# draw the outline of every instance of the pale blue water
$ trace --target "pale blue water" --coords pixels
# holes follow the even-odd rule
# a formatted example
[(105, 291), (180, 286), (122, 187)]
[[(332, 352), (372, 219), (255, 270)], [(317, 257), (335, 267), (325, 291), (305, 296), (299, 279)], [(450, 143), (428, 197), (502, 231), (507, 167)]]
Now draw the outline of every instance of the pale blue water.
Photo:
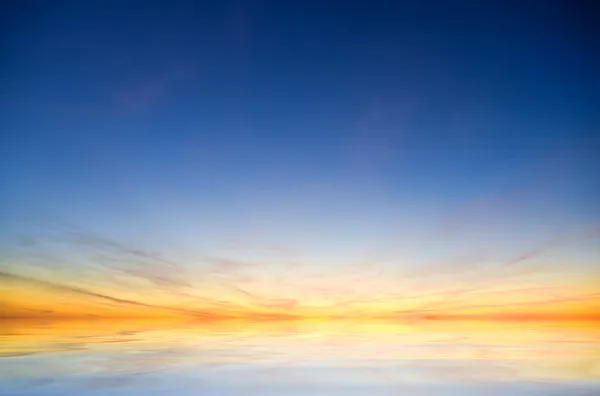
[(460, 326), (391, 326), (363, 328), (342, 325), (322, 328), (315, 326), (308, 328), (296, 325), (249, 327), (235, 325), (208, 328), (192, 325), (177, 327), (91, 324), (81, 325), (21, 325), (4, 326), (0, 344), (0, 395), (44, 395), (183, 395), (231, 396), (252, 395), (437, 395), (494, 395), (585, 396), (600, 395), (600, 362), (599, 331), (591, 327), (576, 329), (536, 324), (513, 326), (509, 329), (475, 328)]

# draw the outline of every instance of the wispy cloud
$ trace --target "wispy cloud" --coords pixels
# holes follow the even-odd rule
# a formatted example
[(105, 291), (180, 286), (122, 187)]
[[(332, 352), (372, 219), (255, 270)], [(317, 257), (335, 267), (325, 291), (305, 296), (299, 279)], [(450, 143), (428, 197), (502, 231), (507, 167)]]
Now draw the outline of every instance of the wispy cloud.
[[(64, 277), (74, 258), (42, 260), (38, 267), (48, 262), (59, 262), (58, 268), (49, 267), (42, 271), (23, 270), (27, 257), (14, 257), (6, 261), (0, 274), (0, 287), (5, 280), (16, 279), (32, 285), (42, 285), (50, 288), (52, 293), (66, 296), (65, 301), (76, 306), (78, 300), (89, 299), (91, 304), (105, 302), (128, 311), (136, 308), (195, 317), (308, 317), (315, 315), (383, 316), (424, 314), (451, 315), (467, 310), (476, 309), (492, 313), (536, 311), (537, 307), (576, 303), (587, 305), (598, 302), (598, 292), (578, 290), (559, 283), (539, 284), (526, 277), (529, 271), (544, 276), (544, 267), (529, 266), (527, 262), (550, 249), (599, 235), (595, 228), (541, 246), (491, 266), (482, 265), (480, 255), (455, 257), (408, 275), (400, 275), (372, 263), (348, 267), (348, 271), (336, 270), (305, 274), (293, 265), (297, 262), (281, 257), (276, 275), (270, 273), (270, 267), (259, 262), (247, 262), (220, 256), (202, 255), (203, 264), (193, 270), (162, 253), (136, 247), (77, 229), (62, 231), (60, 238), (70, 246), (62, 250), (64, 254), (74, 256), (79, 271)], [(34, 245), (28, 244), (26, 254), (32, 254), (45, 239), (39, 237)], [(23, 304), (22, 311), (30, 310), (31, 304)], [(67, 307), (56, 306), (57, 312)], [(59, 241), (55, 238), (50, 243)]]

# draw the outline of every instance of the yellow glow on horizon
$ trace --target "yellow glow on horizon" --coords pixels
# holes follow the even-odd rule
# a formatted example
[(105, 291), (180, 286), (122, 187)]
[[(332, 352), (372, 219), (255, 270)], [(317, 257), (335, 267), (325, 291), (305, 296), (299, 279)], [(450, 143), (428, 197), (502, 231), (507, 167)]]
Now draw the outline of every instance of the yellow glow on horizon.
[(129, 295), (105, 293), (96, 289), (92, 291), (63, 288), (16, 278), (0, 281), (2, 317), (42, 317), (53, 316), (76, 317), (161, 317), (242, 318), (253, 318), (257, 320), (266, 320), (300, 318), (393, 318), (402, 319), (419, 317), (440, 319), (446, 317), (477, 316), (507, 320), (513, 317), (531, 317), (598, 318), (600, 310), (600, 293), (589, 287), (555, 288), (551, 287), (521, 288), (507, 284), (500, 290), (464, 291), (457, 287), (447, 287), (439, 292), (390, 295), (383, 294), (372, 296), (362, 294), (357, 297), (351, 296), (344, 300), (318, 296), (311, 299), (257, 298), (227, 294), (214, 296), (214, 301), (188, 295), (166, 294), (168, 298), (160, 298), (160, 291), (143, 299), (145, 293), (138, 293), (142, 298), (135, 300), (129, 299)]

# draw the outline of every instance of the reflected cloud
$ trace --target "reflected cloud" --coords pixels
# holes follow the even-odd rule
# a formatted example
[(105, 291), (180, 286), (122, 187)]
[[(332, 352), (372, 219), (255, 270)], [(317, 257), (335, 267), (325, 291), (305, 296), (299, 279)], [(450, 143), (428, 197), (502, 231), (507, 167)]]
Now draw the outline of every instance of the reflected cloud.
[[(557, 323), (516, 324), (499, 327), (486, 322), (432, 323), (401, 325), (385, 321), (366, 323), (355, 322), (293, 321), (251, 322), (234, 320), (210, 323), (133, 321), (60, 321), (42, 322), (12, 321), (0, 334), (0, 364), (4, 369), (0, 375), (0, 390), (29, 392), (62, 390), (66, 394), (89, 390), (104, 391), (112, 389), (139, 392), (150, 386), (165, 389), (176, 383), (229, 388), (245, 387), (278, 388), (282, 394), (295, 394), (300, 389), (332, 390), (337, 392), (346, 387), (357, 389), (368, 387), (388, 391), (416, 388), (427, 394), (437, 388), (452, 385), (467, 390), (473, 387), (491, 389), (497, 386), (514, 386), (518, 390), (536, 389), (547, 392), (572, 391), (579, 386), (600, 388), (600, 330), (594, 325), (573, 326)], [(191, 394), (182, 387), (177, 394)]]

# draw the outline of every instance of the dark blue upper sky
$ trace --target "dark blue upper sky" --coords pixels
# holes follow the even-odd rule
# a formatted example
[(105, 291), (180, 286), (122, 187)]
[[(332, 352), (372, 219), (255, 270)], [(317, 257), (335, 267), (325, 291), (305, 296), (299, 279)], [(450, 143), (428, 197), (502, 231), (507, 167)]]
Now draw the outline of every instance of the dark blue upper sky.
[(217, 243), (222, 240), (252, 238), (315, 252), (315, 257), (339, 257), (342, 251), (377, 249), (380, 243), (434, 229), (465, 209), (464, 221), (479, 224), (471, 237), (494, 241), (519, 240), (595, 223), (600, 219), (593, 200), (598, 193), (593, 167), (598, 148), (594, 64), (584, 11), (564, 2), (490, 1), (143, 1), (25, 1), (6, 6), (3, 45), (8, 56), (2, 70), (2, 234), (10, 236), (22, 231), (22, 225), (50, 218), (76, 223), (122, 237), (168, 239), (187, 246)]

